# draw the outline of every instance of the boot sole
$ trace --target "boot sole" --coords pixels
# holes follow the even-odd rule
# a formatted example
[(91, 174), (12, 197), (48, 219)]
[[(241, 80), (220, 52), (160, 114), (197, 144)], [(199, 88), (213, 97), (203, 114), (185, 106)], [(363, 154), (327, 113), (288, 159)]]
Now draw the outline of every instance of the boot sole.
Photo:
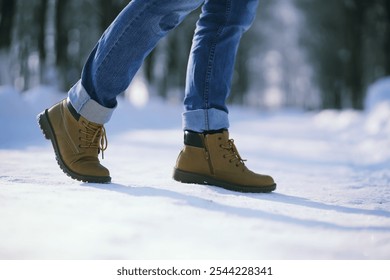
[(217, 186), (228, 190), (246, 193), (268, 193), (274, 191), (276, 188), (276, 184), (268, 186), (249, 186), (234, 184), (220, 180), (204, 175), (184, 171), (174, 168), (173, 179), (183, 183), (188, 183)]
[(56, 137), (48, 115), (48, 110), (46, 110), (39, 114), (37, 118), (40, 128), (43, 134), (46, 139), (51, 141), (53, 147), (55, 152), (57, 163), (64, 173), (73, 179), (84, 182), (93, 183), (111, 183), (111, 176), (91, 176), (79, 174), (73, 171), (67, 166), (63, 160), (58, 146)]

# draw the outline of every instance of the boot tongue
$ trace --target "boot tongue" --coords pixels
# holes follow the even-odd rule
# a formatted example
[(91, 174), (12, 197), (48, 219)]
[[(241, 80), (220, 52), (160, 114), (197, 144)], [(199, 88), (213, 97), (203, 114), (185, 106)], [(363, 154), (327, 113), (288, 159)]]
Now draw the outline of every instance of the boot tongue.
[(228, 130), (224, 130), (223, 133), (224, 139), (225, 137), (228, 141), (229, 137), (229, 131)]
[(226, 129), (221, 129), (217, 130), (209, 130), (204, 132), (203, 134), (207, 135), (212, 134), (210, 135), (215, 134), (224, 134), (224, 132), (227, 132), (228, 134), (228, 130)]
[(204, 134), (211, 137), (212, 138), (218, 139), (216, 138), (223, 138), (218, 140), (223, 140), (224, 142), (228, 142), (229, 138), (229, 131), (226, 129), (220, 129), (222, 130), (208, 131)]

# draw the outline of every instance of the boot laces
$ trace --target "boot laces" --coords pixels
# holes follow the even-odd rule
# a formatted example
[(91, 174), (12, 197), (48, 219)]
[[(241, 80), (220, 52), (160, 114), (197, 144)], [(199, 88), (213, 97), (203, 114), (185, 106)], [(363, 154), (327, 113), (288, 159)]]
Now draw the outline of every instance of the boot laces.
[(102, 152), (102, 157), (104, 160), (104, 152), (107, 148), (108, 144), (106, 133), (104, 126), (91, 123), (92, 122), (82, 122), (83, 127), (84, 125), (85, 130), (80, 130), (80, 133), (84, 136), (79, 138), (81, 141), (85, 142), (85, 145), (80, 145), (81, 148), (93, 148), (98, 149), (98, 153)]
[(241, 164), (241, 166), (245, 166), (244, 161), (245, 163), (246, 159), (242, 159), (234, 143), (234, 141), (233, 139), (229, 139), (226, 144), (221, 144), (220, 147), (226, 150), (229, 153), (224, 154), (224, 158), (228, 158), (230, 163), (235, 163), (238, 168)]

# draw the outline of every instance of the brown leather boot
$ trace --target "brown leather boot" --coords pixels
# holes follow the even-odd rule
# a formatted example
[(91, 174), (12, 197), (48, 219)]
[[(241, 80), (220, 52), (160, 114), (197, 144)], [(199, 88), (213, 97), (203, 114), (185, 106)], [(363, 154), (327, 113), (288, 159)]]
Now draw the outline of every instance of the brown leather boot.
[(242, 192), (251, 192), (255, 193), (270, 192), (276, 189), (276, 185), (272, 177), (255, 173), (248, 169), (245, 165), (236, 148), (232, 139), (229, 139), (229, 135), (228, 131), (224, 131), (210, 134), (202, 134), (185, 131), (185, 145), (178, 157), (173, 176), (175, 180), (185, 183), (191, 183), (213, 185), (221, 187), (230, 190)]
[(105, 150), (107, 146), (107, 139), (103, 125), (91, 122), (78, 114), (67, 100), (63, 100), (57, 104), (41, 113), (37, 116), (39, 125), (46, 139), (51, 140), (55, 153), (57, 161), (62, 170), (69, 176), (74, 179), (86, 182), (101, 183), (106, 183), (111, 181), (108, 169), (101, 165), (98, 158), (99, 152)]

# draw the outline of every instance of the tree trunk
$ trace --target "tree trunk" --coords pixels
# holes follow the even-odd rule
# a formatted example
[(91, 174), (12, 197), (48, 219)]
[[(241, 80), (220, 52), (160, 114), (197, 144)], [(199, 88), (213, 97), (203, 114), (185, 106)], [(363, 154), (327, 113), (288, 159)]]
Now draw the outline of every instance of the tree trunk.
[(36, 8), (36, 12), (35, 16), (39, 26), (38, 27), (37, 42), (39, 57), (40, 75), (40, 79), (41, 83), (44, 79), (43, 79), (46, 63), (45, 65), (47, 51), (46, 50), (46, 46), (45, 42), (46, 36), (47, 14), (48, 6), (48, 0), (40, 0), (39, 4)]
[(46, 29), (47, 17), (48, 0), (41, 0), (39, 4), (36, 8), (36, 18), (39, 24), (38, 31), (38, 46), (39, 56), (42, 64), (44, 62), (46, 57), (45, 42)]
[(346, 101), (351, 104), (346, 104), (342, 107), (347, 107), (351, 106), (355, 109), (362, 109), (363, 107), (364, 94), (363, 83), (363, 43), (363, 28), (365, 24), (365, 13), (367, 5), (360, 1), (354, 1), (353, 7), (346, 7), (345, 12), (346, 23), (344, 28), (345, 36), (345, 47), (349, 54), (345, 62), (344, 81), (345, 87)]
[(0, 84), (6, 84), (11, 83), (11, 75), (9, 69), (10, 58), (9, 52), (12, 40), (12, 34), (14, 18), (15, 15), (16, 1), (12, 0), (0, 0), (0, 62), (1, 60), (0, 67)]
[(65, 88), (67, 83), (66, 81), (68, 65), (68, 55), (67, 51), (69, 42), (68, 37), (65, 21), (65, 12), (67, 8), (67, 0), (57, 0), (55, 15), (55, 33), (56, 39), (55, 37), (56, 59), (56, 65), (59, 76), (59, 82), (61, 88)]
[(12, 34), (13, 20), (15, 15), (16, 1), (12, 0), (0, 0), (0, 49), (9, 49), (12, 39)]
[(390, 1), (388, 0), (383, 0), (384, 4), (384, 8), (386, 13), (386, 24), (384, 38), (384, 43), (385, 61), (384, 63), (385, 75), (389, 76), (390, 74)]
[(100, 24), (100, 30), (101, 32), (105, 31), (112, 22), (117, 16), (124, 7), (125, 6), (120, 4), (116, 1), (110, 0), (99, 0)]

